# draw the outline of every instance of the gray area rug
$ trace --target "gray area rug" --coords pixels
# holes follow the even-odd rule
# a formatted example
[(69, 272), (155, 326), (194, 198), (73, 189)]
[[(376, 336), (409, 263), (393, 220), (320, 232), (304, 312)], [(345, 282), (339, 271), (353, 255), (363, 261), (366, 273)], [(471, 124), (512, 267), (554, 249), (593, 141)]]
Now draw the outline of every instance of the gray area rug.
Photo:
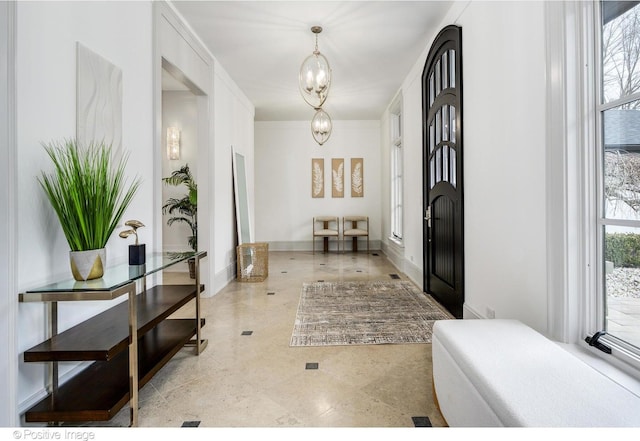
[(429, 296), (420, 291), (415, 285), (407, 281), (380, 281), (354, 282), (319, 282), (303, 284), (298, 310), (291, 339), (290, 346), (316, 346), (382, 344), (431, 343), (433, 321), (453, 318)]

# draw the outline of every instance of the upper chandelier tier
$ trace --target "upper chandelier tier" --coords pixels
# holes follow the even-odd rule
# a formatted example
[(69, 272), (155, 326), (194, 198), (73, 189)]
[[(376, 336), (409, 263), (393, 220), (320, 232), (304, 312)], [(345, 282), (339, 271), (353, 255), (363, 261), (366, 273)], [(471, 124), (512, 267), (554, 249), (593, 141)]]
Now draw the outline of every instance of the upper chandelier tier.
[(331, 83), (331, 70), (327, 59), (318, 51), (318, 34), (323, 31), (321, 26), (314, 26), (310, 29), (315, 35), (315, 51), (305, 59), (300, 69), (299, 78), (299, 88), (304, 100), (315, 109), (321, 108), (327, 97)]

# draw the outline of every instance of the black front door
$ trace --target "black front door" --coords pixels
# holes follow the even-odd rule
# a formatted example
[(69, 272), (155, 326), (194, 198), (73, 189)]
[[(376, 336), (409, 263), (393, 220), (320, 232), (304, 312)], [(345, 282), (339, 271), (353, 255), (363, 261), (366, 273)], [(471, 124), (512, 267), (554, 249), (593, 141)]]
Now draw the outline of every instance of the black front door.
[(431, 294), (457, 318), (461, 318), (464, 299), (463, 185), (462, 115), (461, 28), (453, 25), (443, 29), (434, 42), (428, 55), (422, 77), (423, 105), (423, 194), (424, 290)]

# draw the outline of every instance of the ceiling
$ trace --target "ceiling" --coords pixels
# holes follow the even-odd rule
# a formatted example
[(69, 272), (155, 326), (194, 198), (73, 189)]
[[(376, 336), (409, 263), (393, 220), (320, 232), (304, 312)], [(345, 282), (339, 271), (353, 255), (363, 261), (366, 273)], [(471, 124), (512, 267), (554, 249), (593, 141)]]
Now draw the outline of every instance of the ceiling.
[(311, 120), (315, 111), (303, 100), (298, 89), (298, 73), (303, 60), (314, 51), (315, 37), (310, 28), (316, 24), (324, 29), (318, 36), (318, 49), (329, 61), (332, 71), (332, 84), (324, 108), (334, 120), (361, 120), (378, 119), (399, 89), (403, 80), (424, 49), (451, 5), (450, 1), (197, 1), (173, 0), (174, 6), (255, 106), (257, 121)]

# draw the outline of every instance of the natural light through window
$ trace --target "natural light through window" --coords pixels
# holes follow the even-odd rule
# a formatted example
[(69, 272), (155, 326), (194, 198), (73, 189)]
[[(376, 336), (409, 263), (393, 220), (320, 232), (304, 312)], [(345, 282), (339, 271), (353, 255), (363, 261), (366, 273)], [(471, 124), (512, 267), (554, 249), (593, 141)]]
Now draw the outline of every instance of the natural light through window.
[(392, 239), (401, 242), (403, 231), (402, 225), (403, 221), (403, 162), (402, 139), (402, 117), (399, 109), (391, 113), (391, 208), (391, 225)]
[(605, 331), (610, 335), (640, 350), (640, 5), (636, 2), (603, 2), (601, 13), (602, 18), (601, 51), (601, 96), (599, 108), (601, 127), (600, 161), (601, 181), (599, 222), (602, 234), (602, 257), (604, 261), (601, 267), (604, 272)]

